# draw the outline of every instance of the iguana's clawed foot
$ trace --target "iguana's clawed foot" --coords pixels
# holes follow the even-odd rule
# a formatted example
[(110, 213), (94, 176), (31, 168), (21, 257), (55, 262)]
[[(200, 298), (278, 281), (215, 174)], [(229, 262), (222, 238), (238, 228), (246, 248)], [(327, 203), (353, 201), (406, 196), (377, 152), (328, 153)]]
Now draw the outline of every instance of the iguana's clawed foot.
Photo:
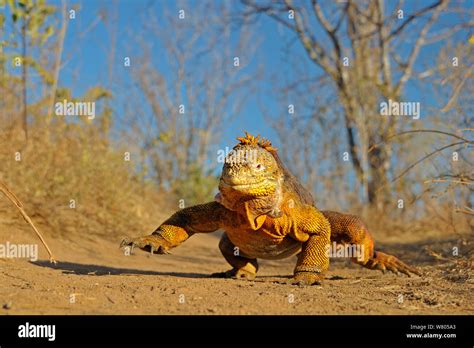
[(303, 286), (310, 285), (321, 285), (324, 278), (324, 276), (319, 273), (309, 272), (296, 272), (294, 276), (289, 282), (293, 285)]
[(148, 236), (133, 238), (128, 237), (123, 239), (120, 245), (120, 248), (130, 247), (132, 251), (134, 247), (138, 247), (142, 250), (156, 254), (170, 254), (169, 249), (169, 243), (162, 237), (158, 235), (150, 235)]
[(374, 256), (374, 258), (370, 259), (364, 266), (371, 269), (377, 269), (383, 272), (389, 271), (397, 274), (402, 273), (410, 277), (412, 273), (420, 276), (422, 275), (420, 271), (413, 267), (409, 266), (395, 257), (395, 256), (390, 255), (377, 251)]
[(220, 272), (211, 274), (211, 277), (218, 278), (230, 278), (235, 279), (254, 280), (256, 277), (256, 273), (253, 273), (248, 271), (244, 269), (231, 269), (231, 270), (224, 272)]

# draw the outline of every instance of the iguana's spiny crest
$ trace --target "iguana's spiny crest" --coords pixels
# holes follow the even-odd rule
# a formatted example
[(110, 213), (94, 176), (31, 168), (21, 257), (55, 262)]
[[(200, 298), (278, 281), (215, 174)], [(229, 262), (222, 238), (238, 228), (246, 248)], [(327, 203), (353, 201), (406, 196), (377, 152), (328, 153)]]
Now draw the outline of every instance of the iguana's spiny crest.
[(272, 153), (276, 153), (277, 149), (273, 147), (270, 141), (264, 138), (260, 138), (260, 135), (257, 135), (257, 137), (253, 136), (247, 132), (245, 130), (245, 137), (238, 137), (237, 140), (241, 143), (235, 146), (237, 147), (243, 145), (255, 145), (260, 147)]

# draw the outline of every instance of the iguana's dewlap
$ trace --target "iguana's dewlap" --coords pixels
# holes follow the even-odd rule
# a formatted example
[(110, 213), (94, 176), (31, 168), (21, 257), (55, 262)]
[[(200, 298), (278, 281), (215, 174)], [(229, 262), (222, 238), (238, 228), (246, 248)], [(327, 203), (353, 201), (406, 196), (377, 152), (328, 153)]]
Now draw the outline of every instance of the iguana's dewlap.
[(242, 217), (242, 225), (237, 228), (226, 228), (227, 235), (234, 245), (235, 245), (242, 256), (250, 258), (275, 259), (282, 259), (293, 255), (299, 252), (302, 246), (302, 242), (294, 239), (288, 235), (280, 232), (283, 230), (275, 228), (276, 223), (274, 219), (266, 217), (265, 221), (259, 229), (254, 230), (249, 226), (244, 228), (246, 221)]

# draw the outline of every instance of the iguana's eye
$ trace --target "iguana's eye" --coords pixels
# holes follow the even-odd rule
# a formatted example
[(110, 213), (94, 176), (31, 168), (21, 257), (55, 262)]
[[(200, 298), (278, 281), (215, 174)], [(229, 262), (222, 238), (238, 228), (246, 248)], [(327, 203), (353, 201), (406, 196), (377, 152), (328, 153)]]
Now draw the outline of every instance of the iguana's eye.
[(257, 171), (261, 171), (265, 169), (265, 168), (262, 164), (258, 163), (255, 165), (255, 170)]

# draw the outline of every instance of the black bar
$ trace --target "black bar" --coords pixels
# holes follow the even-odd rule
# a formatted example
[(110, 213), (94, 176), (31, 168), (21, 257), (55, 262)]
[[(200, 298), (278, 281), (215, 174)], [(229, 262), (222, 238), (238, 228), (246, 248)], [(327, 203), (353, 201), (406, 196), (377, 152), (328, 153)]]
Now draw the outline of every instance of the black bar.
[[(0, 348), (6, 348), (16, 346), (38, 345), (45, 346), (79, 346), (128, 344), (134, 346), (164, 344), (171, 346), (178, 344), (197, 345), (216, 345), (238, 344), (244, 347), (249, 344), (264, 345), (273, 345), (284, 344), (292, 347), (299, 343), (314, 347), (323, 343), (348, 347), (352, 345), (387, 346), (440, 346), (451, 347), (456, 346), (474, 347), (474, 321), (472, 316), (2, 316), (0, 320)], [(19, 327), (27, 323), (36, 325), (55, 324), (55, 341), (50, 341), (46, 338), (19, 338)], [(406, 334), (454, 334), (457, 336), (437, 338), (432, 337), (410, 338)]]

